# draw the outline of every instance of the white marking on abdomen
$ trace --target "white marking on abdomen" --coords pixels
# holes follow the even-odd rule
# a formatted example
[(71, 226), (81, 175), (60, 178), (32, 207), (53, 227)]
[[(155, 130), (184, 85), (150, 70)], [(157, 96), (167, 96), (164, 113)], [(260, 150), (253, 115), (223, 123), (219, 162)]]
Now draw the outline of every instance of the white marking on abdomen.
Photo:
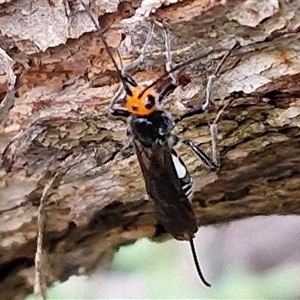
[(181, 179), (185, 177), (187, 172), (185, 165), (182, 164), (180, 160), (176, 155), (172, 154), (171, 153), (173, 163), (177, 173), (179, 179)]
[(182, 189), (184, 193), (188, 199), (190, 201), (192, 197), (193, 193), (193, 182), (191, 178), (191, 181), (189, 183), (182, 186)]
[(181, 188), (183, 192), (188, 199), (190, 201), (191, 201), (193, 193), (193, 181), (191, 177), (190, 177), (186, 168), (186, 167), (181, 159), (177, 156), (175, 151), (173, 150), (174, 151), (171, 155), (172, 159), (177, 175), (180, 180), (182, 185)]

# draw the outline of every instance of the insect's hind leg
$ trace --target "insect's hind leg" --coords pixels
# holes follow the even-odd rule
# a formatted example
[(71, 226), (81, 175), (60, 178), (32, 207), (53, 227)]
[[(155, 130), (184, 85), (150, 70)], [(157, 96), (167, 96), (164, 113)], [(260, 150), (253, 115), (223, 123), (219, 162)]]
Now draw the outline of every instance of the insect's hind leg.
[(173, 135), (172, 138), (172, 145), (170, 146), (174, 146), (180, 142), (191, 148), (194, 153), (198, 156), (206, 167), (212, 171), (217, 171), (219, 168), (218, 164), (211, 159), (207, 154), (192, 141), (188, 139), (183, 138)]
[(210, 131), (212, 139), (212, 159), (220, 168), (221, 163), (220, 162), (220, 157), (217, 145), (218, 143), (218, 124), (217, 124), (221, 116), (225, 110), (228, 105), (230, 105), (231, 101), (229, 101), (229, 102), (222, 107), (222, 108), (217, 114), (212, 124), (210, 124)]
[(207, 154), (192, 141), (188, 139), (183, 139), (183, 138), (179, 141), (191, 148), (195, 154), (199, 157), (205, 166), (212, 171), (217, 171), (219, 167)]
[(123, 157), (123, 158), (127, 158), (133, 155), (134, 155), (134, 147), (132, 134), (131, 134), (129, 126), (128, 125), (126, 132), (127, 137), (127, 141), (125, 145), (121, 148), (120, 152)]

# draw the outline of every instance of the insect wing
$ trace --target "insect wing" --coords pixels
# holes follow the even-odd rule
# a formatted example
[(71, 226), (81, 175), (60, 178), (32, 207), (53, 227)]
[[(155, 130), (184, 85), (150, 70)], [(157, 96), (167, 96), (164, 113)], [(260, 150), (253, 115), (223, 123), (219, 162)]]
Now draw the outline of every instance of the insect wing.
[(158, 222), (174, 237), (178, 239), (190, 240), (198, 229), (195, 216), (190, 203), (182, 188), (182, 184), (177, 174), (172, 158), (172, 150), (168, 145), (156, 143), (150, 148), (144, 147), (140, 144), (138, 140), (134, 140), (135, 151), (141, 167), (145, 182), (148, 195), (154, 200), (156, 213)]

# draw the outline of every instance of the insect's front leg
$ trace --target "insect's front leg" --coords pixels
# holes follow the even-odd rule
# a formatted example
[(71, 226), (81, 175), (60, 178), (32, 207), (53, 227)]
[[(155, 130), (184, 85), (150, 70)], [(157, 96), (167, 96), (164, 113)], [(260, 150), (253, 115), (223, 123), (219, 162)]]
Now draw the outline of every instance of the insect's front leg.
[(126, 97), (126, 92), (123, 86), (121, 85), (113, 98), (108, 108), (109, 113), (113, 116), (122, 117), (129, 117), (130, 115), (130, 113), (117, 102), (123, 101), (119, 99), (123, 99)]
[(205, 100), (204, 104), (199, 107), (194, 108), (185, 113), (181, 116), (180, 116), (175, 119), (175, 123), (177, 123), (187, 118), (195, 115), (202, 114), (207, 108), (210, 105), (211, 101), (211, 96), (215, 81), (217, 77), (218, 77), (222, 66), (231, 52), (233, 50), (231, 49), (232, 50), (227, 51), (223, 57), (216, 70), (213, 74), (208, 77), (208, 80), (206, 88)]
[(121, 98), (125, 99), (126, 96), (132, 96), (132, 93), (130, 87), (137, 87), (138, 85), (137, 83), (127, 72), (140, 66), (144, 60), (146, 51), (151, 40), (153, 35), (154, 28), (154, 24), (155, 23), (151, 22), (151, 26), (146, 39), (145, 43), (142, 48), (141, 52), (137, 59), (136, 59), (127, 66), (123, 66), (121, 56), (118, 50), (117, 53), (119, 58), (121, 70), (120, 71), (122, 78), (124, 84), (120, 86), (113, 99), (110, 104), (109, 109), (110, 114), (114, 116), (127, 117), (131, 114), (121, 107), (117, 103)]
[(142, 48), (139, 56), (129, 64), (126, 66), (122, 67), (122, 75), (129, 71), (139, 67), (144, 61), (146, 54), (147, 49), (151, 40), (153, 36), (154, 28), (154, 24), (152, 21), (150, 24), (150, 28), (145, 42)]
[(173, 69), (172, 62), (172, 54), (171, 49), (170, 34), (169, 30), (166, 26), (166, 25), (157, 21), (154, 21), (157, 25), (163, 29), (163, 33), (165, 45), (165, 52), (166, 60), (165, 67), (171, 80), (171, 81), (163, 90), (159, 95), (158, 102), (160, 104), (165, 97), (169, 93), (173, 92), (178, 85), (178, 79), (176, 75), (172, 70)]
[(165, 46), (165, 52), (166, 60), (165, 67), (171, 80), (171, 83), (176, 86), (178, 85), (178, 79), (175, 73), (175, 72), (172, 71), (173, 67), (172, 55), (171, 46), (171, 41), (170, 34), (169, 30), (166, 25), (160, 22), (156, 21), (154, 21), (157, 25), (163, 29), (163, 33)]

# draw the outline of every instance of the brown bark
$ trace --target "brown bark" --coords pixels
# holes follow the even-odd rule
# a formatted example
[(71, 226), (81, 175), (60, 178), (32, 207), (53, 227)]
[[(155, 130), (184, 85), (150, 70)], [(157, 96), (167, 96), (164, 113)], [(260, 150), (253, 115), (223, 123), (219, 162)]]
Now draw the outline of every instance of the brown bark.
[[(78, 1), (39, 1), (30, 5), (25, 1), (4, 1), (1, 7), (1, 46), (12, 59), (14, 72), (17, 78), (14, 106), (5, 117), (0, 128), (0, 148), (3, 153), (0, 174), (0, 296), (9, 299), (19, 299), (32, 290), (34, 274), (33, 262), (36, 247), (38, 207), (44, 187), (54, 176), (58, 175), (48, 193), (45, 210), (44, 251), (47, 255), (43, 268), (48, 284), (58, 280), (66, 280), (70, 275), (89, 272), (111, 260), (114, 250), (122, 244), (132, 242), (141, 237), (152, 237), (155, 227), (153, 204), (142, 200), (146, 189), (135, 156), (124, 159), (118, 152), (125, 139), (126, 121), (109, 117), (106, 107), (119, 85), (116, 73), (102, 44), (89, 19)], [(242, 46), (231, 54), (215, 86), (212, 105), (208, 113), (188, 120), (177, 126), (177, 133), (193, 140), (206, 151), (210, 151), (210, 138), (208, 122), (212, 122), (220, 108), (227, 105), (219, 121), (219, 147), (222, 165), (219, 173), (212, 173), (203, 168), (193, 153), (180, 145), (179, 150), (195, 181), (195, 195), (193, 203), (199, 226), (231, 221), (256, 215), (285, 214), (298, 214), (300, 210), (299, 174), (300, 148), (299, 143), (300, 105), (299, 92), (300, 62), (299, 47), (300, 1), (244, 1), (240, 0), (214, 1), (195, 0), (179, 2), (171, 5), (158, 0), (152, 15), (168, 24), (172, 35), (171, 45), (175, 62), (184, 61), (201, 54), (209, 53), (204, 58), (181, 71), (181, 77), (187, 80), (166, 100), (166, 108), (176, 115), (186, 111), (188, 106), (200, 104), (203, 98), (207, 74), (212, 72), (221, 56), (237, 41)], [(141, 22), (137, 16), (148, 15), (147, 2), (114, 2), (101, 7), (101, 1), (95, 1), (91, 11), (99, 17), (100, 25), (110, 46), (118, 48), (124, 33), (126, 37), (120, 48), (125, 65), (136, 57), (146, 38), (149, 25), (147, 18)], [(133, 75), (138, 82), (156, 79), (164, 71), (164, 47), (160, 29), (156, 27), (142, 70)], [(4, 97), (11, 79), (6, 67), (2, 65), (1, 90)]]

